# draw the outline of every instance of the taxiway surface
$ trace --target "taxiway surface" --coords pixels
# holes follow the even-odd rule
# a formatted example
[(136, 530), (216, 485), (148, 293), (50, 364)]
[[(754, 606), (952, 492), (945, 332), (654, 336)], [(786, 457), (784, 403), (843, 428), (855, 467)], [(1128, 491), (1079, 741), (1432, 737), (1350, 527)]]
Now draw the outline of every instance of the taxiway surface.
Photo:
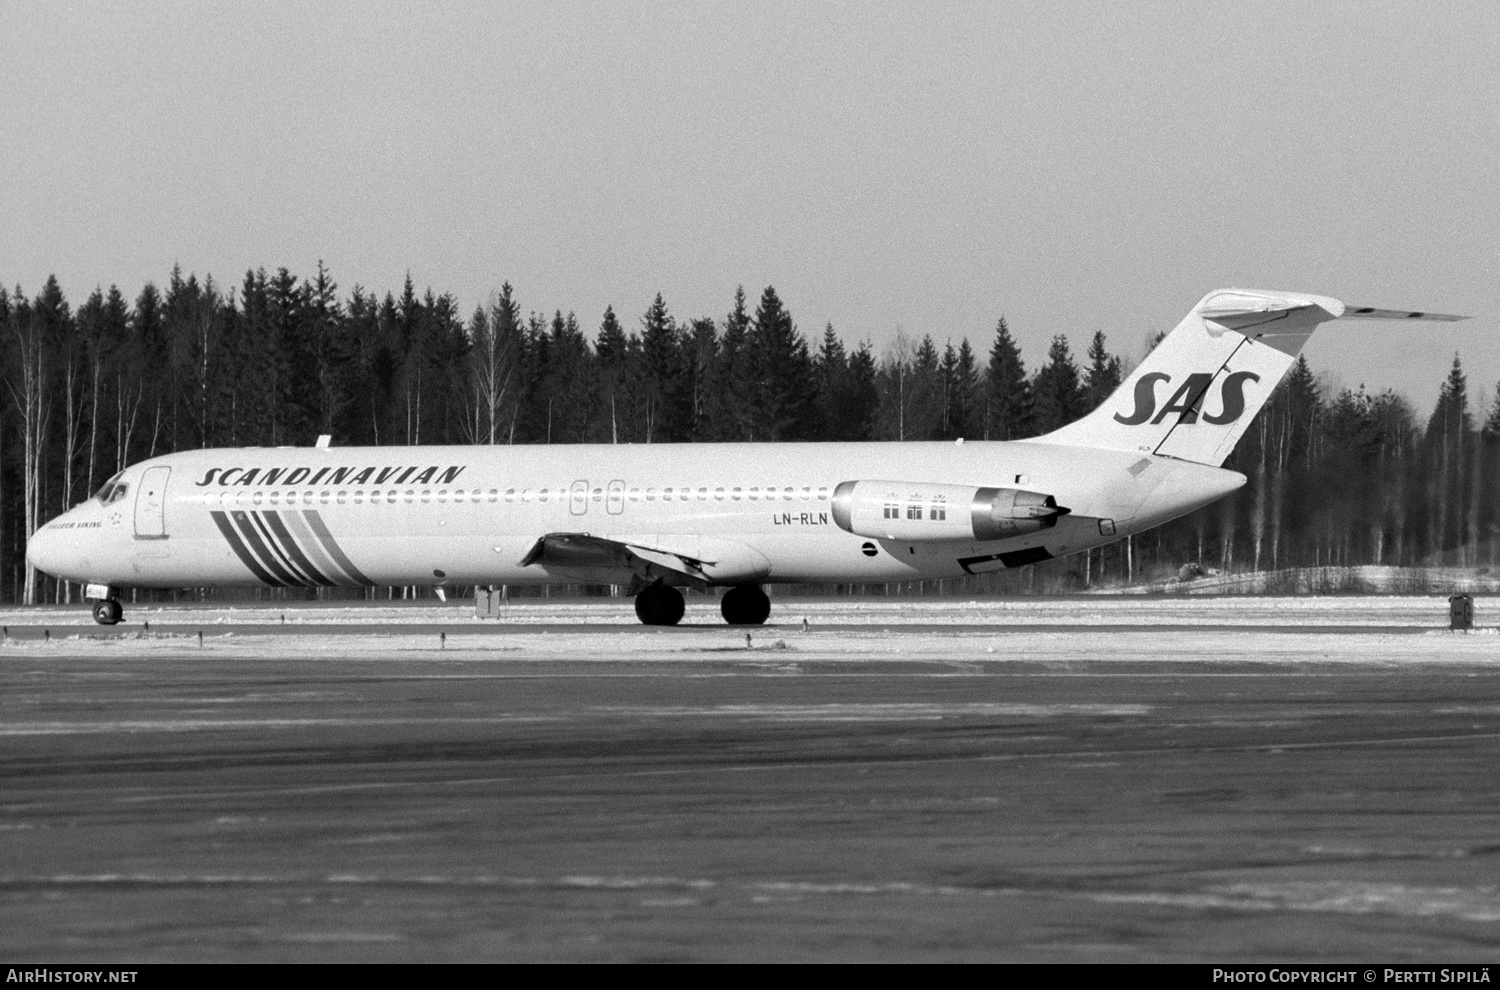
[(0, 648), (0, 952), (12, 961), (301, 960), (1280, 960), (1493, 961), (1500, 952), (1500, 636), (1451, 634), (1409, 623), (1397, 630), (1278, 631), (1275, 615), (1247, 628), (1005, 628), (782, 625), (752, 633), (722, 628), (477, 632), (439, 644), (425, 626), (395, 634), (212, 635), (122, 634), (13, 640)]

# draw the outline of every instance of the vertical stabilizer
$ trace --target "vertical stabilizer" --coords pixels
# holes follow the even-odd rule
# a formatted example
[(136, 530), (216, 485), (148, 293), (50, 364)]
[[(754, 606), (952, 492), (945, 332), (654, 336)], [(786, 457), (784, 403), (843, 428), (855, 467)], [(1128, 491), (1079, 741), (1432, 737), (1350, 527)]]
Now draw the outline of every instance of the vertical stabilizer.
[(1157, 454), (1214, 466), (1222, 464), (1319, 324), (1342, 316), (1346, 307), (1336, 299), (1305, 294), (1224, 288), (1206, 295), (1099, 408), (1077, 421), (1035, 441)]

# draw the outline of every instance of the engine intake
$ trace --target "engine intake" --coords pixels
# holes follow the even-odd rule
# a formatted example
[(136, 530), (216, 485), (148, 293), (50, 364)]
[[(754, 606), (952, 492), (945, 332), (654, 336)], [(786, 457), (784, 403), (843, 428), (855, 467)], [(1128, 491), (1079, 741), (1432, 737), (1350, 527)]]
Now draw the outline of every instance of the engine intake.
[(1057, 505), (1054, 496), (1018, 489), (874, 480), (844, 481), (835, 488), (832, 498), (832, 515), (837, 526), (858, 536), (909, 542), (944, 541), (995, 541), (1031, 533), (1055, 526), (1057, 519), (1071, 510)]

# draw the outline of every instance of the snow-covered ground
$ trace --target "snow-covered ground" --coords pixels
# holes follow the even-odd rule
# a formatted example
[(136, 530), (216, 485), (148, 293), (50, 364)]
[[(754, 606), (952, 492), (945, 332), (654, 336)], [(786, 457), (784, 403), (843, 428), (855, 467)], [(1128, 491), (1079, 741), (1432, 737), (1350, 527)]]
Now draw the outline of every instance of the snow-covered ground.
[(1313, 595), (1348, 594), (1367, 594), (1500, 593), (1500, 572), (1487, 567), (1402, 567), (1362, 565), (1351, 567), (1318, 567), (1294, 568), (1270, 571), (1220, 572), (1213, 570), (1196, 577), (1145, 582), (1126, 587), (1099, 589), (1102, 594), (1126, 594), (1251, 595), (1299, 593)]
[[(1350, 627), (1355, 626), (1434, 628), (1447, 626), (1449, 605), (1446, 595), (1149, 597), (1090, 597), (963, 600), (927, 598), (773, 598), (772, 626), (779, 629), (835, 625), (876, 626), (923, 625), (1062, 625), (1157, 626), (1161, 625)], [(472, 603), (404, 603), (181, 605), (126, 605), (126, 622), (112, 631), (136, 631), (143, 623), (218, 626), (249, 624), (399, 626), (406, 625), (636, 625), (631, 599), (518, 599), (501, 608), (495, 618), (477, 618)], [(0, 624), (81, 627), (99, 631), (85, 606), (0, 607)], [(721, 624), (715, 599), (691, 595), (684, 623)], [(1500, 625), (1500, 600), (1476, 599), (1476, 624)]]
[[(511, 605), (500, 619), (475, 620), (470, 609), (456, 606), (214, 607), (165, 606), (133, 609), (128, 623), (108, 630), (94, 625), (81, 609), (7, 609), (0, 613), (0, 624), (31, 627), (0, 643), (0, 659), (48, 656), (223, 658), (253, 656), (312, 662), (355, 661), (630, 661), (755, 664), (770, 672), (799, 673), (803, 664), (819, 662), (919, 662), (956, 666), (1015, 661), (1065, 665), (1089, 662), (1415, 665), (1431, 663), (1488, 665), (1500, 661), (1499, 601), (1492, 614), (1481, 599), (1474, 631), (1458, 633), (1447, 631), (1447, 600), (1440, 596), (1396, 597), (1161, 599), (1031, 599), (979, 602), (882, 599), (778, 601), (771, 626), (749, 629), (723, 626), (711, 601), (691, 598), (685, 627), (659, 629), (636, 626), (628, 601), (538, 602)], [(279, 623), (285, 614), (288, 633), (236, 633), (236, 625)], [(326, 626), (319, 631), (294, 631), (307, 622)], [(37, 638), (35, 625), (45, 625), (51, 638)], [(327, 630), (326, 625), (348, 625), (348, 630)]]

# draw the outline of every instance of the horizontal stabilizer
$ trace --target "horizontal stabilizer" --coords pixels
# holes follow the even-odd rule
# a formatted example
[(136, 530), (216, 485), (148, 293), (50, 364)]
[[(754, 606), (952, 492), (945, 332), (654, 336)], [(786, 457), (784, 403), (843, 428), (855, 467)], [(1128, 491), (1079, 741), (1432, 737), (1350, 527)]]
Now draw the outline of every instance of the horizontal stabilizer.
[(1346, 306), (1342, 318), (1393, 319), (1415, 319), (1433, 321), (1452, 322), (1470, 319), (1466, 316), (1413, 311), (1381, 309), (1370, 307)]

